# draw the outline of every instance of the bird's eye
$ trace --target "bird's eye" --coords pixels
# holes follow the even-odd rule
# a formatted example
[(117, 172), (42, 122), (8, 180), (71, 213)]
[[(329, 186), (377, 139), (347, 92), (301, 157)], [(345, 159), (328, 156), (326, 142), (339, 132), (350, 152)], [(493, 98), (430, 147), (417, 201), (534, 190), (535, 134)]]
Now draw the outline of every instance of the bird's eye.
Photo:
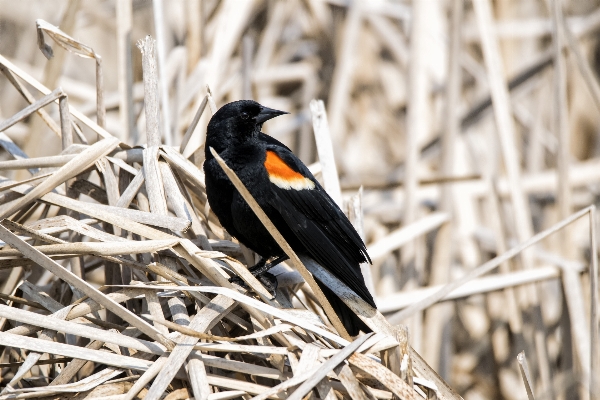
[(249, 114), (245, 112), (242, 112), (241, 115), (240, 115), (242, 119), (247, 120), (249, 118)]

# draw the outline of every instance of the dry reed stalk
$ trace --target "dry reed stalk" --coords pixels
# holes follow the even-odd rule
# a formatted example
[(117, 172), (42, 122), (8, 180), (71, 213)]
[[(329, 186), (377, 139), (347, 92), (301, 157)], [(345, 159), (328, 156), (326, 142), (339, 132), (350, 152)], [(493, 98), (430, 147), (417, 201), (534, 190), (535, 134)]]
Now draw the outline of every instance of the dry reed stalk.
[(598, 342), (600, 339), (598, 321), (598, 260), (597, 237), (596, 233), (597, 229), (596, 208), (592, 207), (590, 211), (589, 225), (590, 233), (591, 264), (590, 269), (590, 324), (591, 328), (590, 337), (590, 356), (591, 360), (590, 367), (590, 379), (589, 383), (590, 399), (598, 399), (598, 382), (596, 378), (596, 374), (600, 360), (600, 355), (598, 349)]
[[(410, 31), (410, 59), (408, 67), (408, 97), (406, 125), (404, 171), (404, 185), (405, 201), (402, 219), (404, 225), (409, 225), (418, 219), (419, 213), (417, 195), (418, 186), (419, 142), (428, 135), (430, 127), (429, 122), (429, 103), (427, 97), (429, 90), (426, 70), (428, 61), (426, 54), (421, 49), (426, 43), (427, 27), (426, 16), (434, 5), (425, 2), (415, 3)], [(416, 240), (407, 243), (401, 250), (401, 262), (408, 267), (405, 288), (412, 288), (417, 286), (424, 267), (423, 242)], [(417, 333), (413, 345), (417, 350), (422, 351), (423, 322), (424, 315), (418, 312), (407, 323), (411, 331)]]
[(343, 209), (341, 190), (335, 161), (331, 136), (327, 119), (327, 115), (324, 104), (322, 100), (312, 100), (310, 106), (316, 145), (322, 170), (322, 175), (324, 183), (324, 188), (339, 207)]
[(3, 131), (9, 128), (43, 107), (60, 98), (64, 96), (64, 93), (61, 88), (59, 88), (48, 94), (41, 99), (33, 103), (29, 106), (17, 114), (5, 121), (0, 126), (0, 131)]
[[(509, 182), (510, 194), (514, 216), (514, 225), (519, 241), (523, 241), (532, 236), (531, 218), (520, 183), (520, 170), (516, 150), (514, 123), (510, 114), (508, 91), (504, 76), (503, 65), (497, 41), (491, 31), (493, 20), (491, 5), (488, 0), (479, 0), (474, 3), (474, 7), (480, 32), (486, 68), (489, 75), (492, 101), (494, 109), (494, 113), (504, 164)], [(551, 373), (548, 362), (547, 345), (539, 304), (537, 288), (533, 286), (526, 291), (533, 308), (536, 354), (538, 358), (540, 376), (544, 390), (551, 388)], [(524, 252), (521, 256), (525, 268), (531, 268), (533, 264), (530, 252)]]
[[(362, 205), (363, 188), (361, 187), (356, 195), (352, 196), (347, 203), (347, 214), (349, 219), (360, 236), (363, 241), (365, 241), (364, 230), (364, 217)], [(375, 288), (372, 275), (371, 265), (368, 263), (362, 263), (360, 266), (365, 283), (371, 294), (375, 294)]]
[(388, 318), (392, 323), (401, 321), (414, 313), (422, 310), (434, 304), (465, 283), (492, 270), (505, 261), (521, 253), (527, 248), (540, 241), (552, 234), (559, 231), (580, 218), (590, 213), (592, 207), (588, 207), (576, 213), (575, 213), (551, 227), (535, 235), (526, 241), (491, 260), (472, 271), (468, 272), (465, 276), (453, 282), (446, 285), (441, 289), (429, 297), (417, 303), (398, 313), (392, 317)]
[[(531, 270), (510, 272), (492, 276), (474, 279), (449, 293), (439, 301), (463, 298), (475, 295), (504, 289), (513, 288), (517, 286), (535, 282), (560, 278), (561, 271), (565, 270), (552, 266), (541, 266)], [(423, 287), (415, 290), (399, 293), (379, 300), (378, 306), (383, 313), (387, 313), (397, 311), (420, 301), (438, 291), (444, 286), (442, 285)], [(576, 270), (577, 274), (583, 272), (582, 270)]]
[(124, 142), (136, 143), (137, 139), (134, 133), (133, 86), (133, 70), (131, 53), (132, 47), (132, 4), (131, 0), (124, 0), (116, 3), (117, 35), (118, 61), (119, 112), (120, 114), (121, 136)]
[[(0, 55), (0, 64), (2, 65), (24, 81), (32, 86), (41, 93), (45, 95), (49, 94), (52, 92), (45, 86), (8, 60), (4, 56)], [(95, 123), (86, 116), (78, 111), (71, 105), (69, 105), (69, 111), (73, 117), (80, 121), (93, 130), (100, 136), (104, 138), (109, 138), (113, 136), (109, 133), (96, 123)]]
[[(454, 175), (454, 149), (456, 145), (456, 138), (460, 130), (459, 116), (456, 107), (450, 106), (459, 102), (461, 92), (460, 81), (461, 30), (463, 17), (463, 1), (455, 0), (452, 4), (451, 9), (452, 15), (450, 25), (450, 51), (448, 63), (448, 78), (444, 119), (447, 121), (447, 128), (442, 134), (442, 152), (440, 164), (442, 173), (448, 175)], [(445, 349), (449, 349), (450, 337), (442, 333), (452, 318), (452, 310), (450, 305), (444, 305), (429, 309), (425, 319), (426, 342), (430, 344), (426, 349), (424, 355), (431, 365), (438, 366), (436, 370), (443, 376), (448, 376), (451, 362)], [(447, 266), (450, 265), (453, 255), (451, 241), (453, 226), (450, 221), (441, 225), (433, 252), (431, 284), (442, 284), (447, 283), (450, 277)], [(442, 185), (440, 197), (440, 211), (452, 213), (452, 186), (447, 183)]]
[(349, 92), (352, 80), (353, 70), (355, 64), (353, 47), (357, 42), (362, 26), (364, 0), (358, 0), (350, 4), (348, 11), (348, 15), (345, 21), (344, 32), (342, 36), (343, 40), (338, 58), (340, 60), (337, 64), (332, 81), (330, 98), (328, 105), (330, 120), (332, 139), (334, 146), (337, 147), (341, 144), (341, 134), (344, 128), (343, 119), (343, 115), (347, 106)]
[(171, 111), (169, 101), (169, 93), (168, 82), (166, 78), (166, 40), (164, 30), (164, 9), (162, 0), (153, 1), (153, 11), (156, 40), (156, 60), (155, 62), (158, 66), (158, 77), (157, 81), (160, 86), (158, 93), (160, 100), (162, 115), (161, 119), (165, 145), (171, 146), (173, 142), (171, 128)]
[(386, 255), (395, 250), (412, 241), (418, 237), (436, 229), (449, 220), (449, 214), (442, 212), (434, 213), (412, 224), (408, 224), (391, 233), (384, 238), (368, 246), (368, 251), (372, 259), (375, 260)]
[[(43, 72), (44, 85), (55, 88), (63, 69), (67, 52), (61, 48), (51, 62), (45, 64)], [(80, 0), (69, 0), (60, 19), (63, 32), (68, 35), (72, 33), (75, 27), (77, 13), (80, 7)], [(32, 125), (26, 141), (23, 146), (24, 150), (31, 155), (38, 155), (39, 150), (36, 141), (39, 140), (40, 135), (43, 131), (43, 126), (37, 119)]]
[[(3, 66), (1, 66), (0, 69), (9, 81), (19, 92), (26, 99), (29, 104), (33, 104), (36, 100), (26, 87), (22, 85), (16, 80), (14, 75), (12, 74), (10, 70)], [(45, 110), (41, 109), (37, 111), (44, 121), (48, 126), (59, 138), (61, 134), (58, 125), (53, 121)]]
[[(568, 129), (568, 112), (566, 102), (566, 80), (565, 61), (562, 56), (564, 38), (562, 5), (557, 1), (553, 1), (552, 6), (553, 42), (554, 53), (554, 127), (558, 141), (557, 163), (558, 175), (558, 199), (559, 218), (564, 218), (572, 211), (572, 194), (569, 182), (570, 133)], [(590, 350), (588, 346), (590, 339), (588, 335), (589, 330), (584, 311), (584, 301), (581, 292), (579, 277), (571, 270), (567, 269), (563, 273), (563, 285), (570, 318), (573, 341), (580, 370), (584, 376), (588, 376), (590, 363)], [(560, 232), (561, 252), (567, 258), (573, 258), (572, 230), (568, 227)]]
[(104, 88), (102, 66), (102, 59), (92, 48), (74, 39), (64, 32), (43, 20), (39, 19), (35, 21), (38, 37), (38, 46), (44, 55), (49, 59), (53, 57), (53, 52), (51, 47), (45, 43), (44, 33), (51, 37), (55, 42), (68, 51), (86, 58), (93, 58), (96, 62), (96, 89), (97, 117), (97, 122), (100, 127), (104, 127), (106, 110), (104, 104)]
[(522, 378), (527, 392), (528, 400), (534, 400), (535, 398), (533, 394), (532, 381), (527, 361), (524, 351), (518, 354), (517, 358), (519, 365), (519, 370), (520, 368)]

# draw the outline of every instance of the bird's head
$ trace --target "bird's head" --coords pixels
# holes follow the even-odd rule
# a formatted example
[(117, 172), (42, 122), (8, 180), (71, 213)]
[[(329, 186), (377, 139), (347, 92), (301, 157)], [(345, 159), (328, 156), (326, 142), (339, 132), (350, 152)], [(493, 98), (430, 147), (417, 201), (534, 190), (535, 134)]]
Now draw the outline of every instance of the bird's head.
[(207, 132), (207, 143), (214, 147), (219, 152), (219, 143), (226, 146), (232, 142), (241, 142), (257, 136), (261, 129), (263, 123), (268, 120), (283, 114), (287, 114), (287, 112), (271, 109), (251, 100), (241, 100), (226, 104), (217, 111), (212, 117), (208, 125)]

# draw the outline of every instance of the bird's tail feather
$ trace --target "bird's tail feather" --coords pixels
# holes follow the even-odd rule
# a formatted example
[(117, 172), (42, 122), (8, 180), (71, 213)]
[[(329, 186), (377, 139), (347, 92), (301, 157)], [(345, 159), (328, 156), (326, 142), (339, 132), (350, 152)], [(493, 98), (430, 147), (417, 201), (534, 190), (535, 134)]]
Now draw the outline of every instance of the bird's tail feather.
[(339, 297), (324, 284), (318, 280), (315, 280), (325, 296), (340, 319), (346, 329), (351, 336), (356, 336), (361, 330), (366, 333), (372, 331)]

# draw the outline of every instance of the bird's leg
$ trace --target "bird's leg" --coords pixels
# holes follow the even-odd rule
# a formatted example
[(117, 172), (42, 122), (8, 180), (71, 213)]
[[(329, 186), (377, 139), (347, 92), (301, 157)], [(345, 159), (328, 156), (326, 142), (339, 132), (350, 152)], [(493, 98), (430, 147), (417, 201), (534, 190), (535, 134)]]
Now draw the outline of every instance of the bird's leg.
[(274, 260), (268, 263), (267, 264), (264, 258), (260, 260), (257, 264), (249, 269), (253, 276), (257, 277), (265, 273), (280, 263), (288, 259), (288, 255), (284, 255), (278, 257)]
[(264, 269), (265, 266), (267, 262), (268, 258), (261, 258), (260, 261), (253, 266), (248, 269), (253, 275), (254, 276), (256, 276), (256, 272), (255, 274), (254, 271)]
[[(271, 268), (288, 259), (288, 257), (284, 255), (285, 256), (280, 256), (271, 262), (267, 263), (268, 258), (263, 258), (255, 265), (248, 270), (254, 275), (273, 296), (277, 288), (277, 282), (276, 277), (268, 272)], [(230, 282), (239, 284), (243, 286), (246, 286), (242, 279), (236, 276), (231, 278), (230, 277)]]
[[(268, 260), (265, 258), (261, 258), (259, 262), (255, 265), (248, 270), (252, 273), (253, 270), (263, 268)], [(242, 279), (238, 276), (234, 276), (229, 279), (229, 282), (234, 283), (235, 283), (244, 287), (245, 287), (245, 284)], [(253, 273), (253, 277), (257, 275)]]
[(289, 259), (290, 258), (286, 255), (283, 255), (276, 258), (276, 259), (269, 263), (270, 266), (269, 269)]
[(275, 260), (265, 264), (259, 268), (254, 267), (249, 270), (265, 287), (270, 293), (274, 295), (277, 288), (277, 281), (276, 277), (272, 274), (268, 272), (271, 268), (288, 259), (289, 258), (285, 255), (277, 257)]

